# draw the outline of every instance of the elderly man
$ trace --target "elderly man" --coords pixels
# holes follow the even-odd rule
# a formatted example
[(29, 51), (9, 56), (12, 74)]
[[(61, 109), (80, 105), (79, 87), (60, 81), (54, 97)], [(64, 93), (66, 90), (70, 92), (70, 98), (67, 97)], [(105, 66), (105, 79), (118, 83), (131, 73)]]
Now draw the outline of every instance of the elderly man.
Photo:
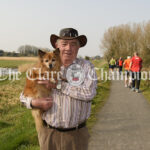
[[(61, 81), (61, 88), (57, 89), (58, 86), (53, 84), (48, 81), (39, 81), (38, 84), (44, 84), (48, 88), (53, 88), (52, 93), (52, 97), (45, 98), (39, 99), (33, 99), (26, 97), (22, 93), (20, 97), (21, 102), (25, 104), (26, 107), (31, 109), (34, 108), (38, 108), (44, 110), (44, 113), (42, 117), (45, 127), (45, 128), (41, 130), (38, 134), (39, 141), (41, 150), (88, 150), (88, 143), (89, 135), (88, 130), (86, 126), (86, 120), (89, 118), (91, 109), (91, 101), (96, 94), (97, 80), (96, 73), (94, 67), (90, 62), (83, 59), (78, 59), (77, 56), (79, 48), (85, 46), (87, 42), (87, 39), (85, 35), (78, 36), (78, 31), (72, 28), (66, 28), (61, 30), (59, 36), (52, 34), (50, 38), (50, 42), (54, 48), (59, 48), (60, 52), (61, 62), (62, 62), (61, 71), (63, 78), (64, 78), (70, 81), (65, 83), (65, 79)], [(75, 67), (80, 68), (80, 73), (79, 80), (69, 80), (68, 78), (72, 79), (67, 73), (69, 69)], [(80, 80), (81, 78), (81, 82), (77, 82)], [(53, 104), (50, 103), (53, 101)]]

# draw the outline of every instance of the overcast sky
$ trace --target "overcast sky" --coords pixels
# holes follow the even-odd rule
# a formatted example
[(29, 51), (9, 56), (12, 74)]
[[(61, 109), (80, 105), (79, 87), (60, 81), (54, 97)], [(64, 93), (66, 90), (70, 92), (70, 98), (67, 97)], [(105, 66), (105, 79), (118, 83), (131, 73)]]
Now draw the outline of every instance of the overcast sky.
[(60, 29), (68, 27), (72, 27), (78, 30), (80, 35), (84, 34), (88, 37), (88, 42), (86, 46), (79, 51), (79, 55), (83, 56), (87, 55), (90, 56), (101, 55), (102, 53), (99, 46), (104, 33), (109, 27), (129, 23), (139, 23), (150, 20), (150, 0), (10, 0), (0, 0), (0, 49), (8, 51), (16, 51), (19, 46), (27, 44), (36, 46), (41, 47), (47, 47), (53, 49), (49, 41), (50, 34), (59, 34)]

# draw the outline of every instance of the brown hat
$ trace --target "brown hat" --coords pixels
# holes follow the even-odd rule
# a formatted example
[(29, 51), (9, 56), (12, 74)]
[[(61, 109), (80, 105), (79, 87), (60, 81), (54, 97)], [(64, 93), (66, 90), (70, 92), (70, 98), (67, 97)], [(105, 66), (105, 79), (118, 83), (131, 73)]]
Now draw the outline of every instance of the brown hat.
[(61, 30), (59, 34), (59, 36), (58, 36), (54, 34), (53, 33), (50, 37), (50, 41), (53, 47), (56, 48), (55, 44), (58, 38), (59, 39), (70, 40), (74, 39), (78, 39), (80, 44), (80, 47), (82, 47), (86, 45), (87, 41), (87, 39), (85, 35), (82, 35), (78, 36), (78, 31), (72, 28), (65, 28)]

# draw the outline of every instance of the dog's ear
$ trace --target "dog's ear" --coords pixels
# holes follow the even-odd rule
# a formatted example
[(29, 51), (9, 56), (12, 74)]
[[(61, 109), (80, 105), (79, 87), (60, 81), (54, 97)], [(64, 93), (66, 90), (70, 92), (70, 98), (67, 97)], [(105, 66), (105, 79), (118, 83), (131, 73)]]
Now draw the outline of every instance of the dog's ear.
[(59, 48), (56, 49), (52, 52), (56, 55), (59, 55), (60, 53), (60, 52)]
[(38, 51), (38, 55), (41, 59), (45, 54), (45, 52), (39, 49)]

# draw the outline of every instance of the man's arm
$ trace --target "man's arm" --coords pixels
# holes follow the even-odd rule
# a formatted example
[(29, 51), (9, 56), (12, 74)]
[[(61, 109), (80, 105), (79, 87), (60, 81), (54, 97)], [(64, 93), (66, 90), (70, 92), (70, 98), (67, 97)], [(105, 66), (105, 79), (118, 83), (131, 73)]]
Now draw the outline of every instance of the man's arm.
[(51, 109), (52, 103), (52, 97), (44, 98), (34, 99), (30, 97), (26, 97), (23, 95), (23, 91), (20, 95), (20, 100), (23, 105), (26, 106), (27, 109), (37, 108), (42, 110), (45, 111), (47, 111), (50, 107)]
[(97, 76), (93, 65), (89, 65), (84, 68), (86, 70), (85, 73), (85, 78), (84, 83), (79, 86), (73, 86), (66, 82), (62, 82), (62, 86), (61, 91), (62, 93), (67, 95), (71, 97), (79, 100), (88, 101), (92, 100), (95, 95), (96, 95), (97, 81)]
[(33, 99), (31, 102), (31, 104), (32, 108), (36, 108), (40, 109), (44, 111), (46, 111), (50, 108), (52, 107), (52, 101), (53, 101), (52, 97), (47, 97), (49, 98), (45, 98)]
[[(23, 93), (23, 91), (20, 95), (20, 100), (23, 105), (26, 106), (27, 109), (37, 108), (40, 109), (44, 111), (49, 110), (47, 109), (51, 108), (52, 104), (52, 97), (42, 98), (34, 99), (30, 97), (25, 97)], [(43, 80), (45, 81), (38, 81), (38, 84), (45, 84), (45, 85), (48, 89), (52, 88), (55, 88), (56, 86), (56, 85), (52, 83), (47, 80)]]
[(32, 109), (31, 104), (32, 98), (30, 97), (25, 97), (23, 93), (23, 91), (20, 95), (20, 102), (25, 106), (26, 106), (27, 109)]
[[(94, 67), (95, 66), (90, 63), (86, 63), (88, 64), (84, 65), (85, 77), (84, 81), (81, 85), (77, 86), (73, 86), (66, 82), (62, 81), (61, 88), (62, 89), (57, 92), (60, 92), (73, 98), (80, 100), (88, 101), (92, 100), (92, 98), (96, 95), (97, 81), (97, 77)], [(48, 81), (40, 81), (37, 83), (44, 84), (47, 88), (49, 87), (48, 83), (49, 85)], [(54, 88), (57, 86), (52, 86), (52, 88)]]

